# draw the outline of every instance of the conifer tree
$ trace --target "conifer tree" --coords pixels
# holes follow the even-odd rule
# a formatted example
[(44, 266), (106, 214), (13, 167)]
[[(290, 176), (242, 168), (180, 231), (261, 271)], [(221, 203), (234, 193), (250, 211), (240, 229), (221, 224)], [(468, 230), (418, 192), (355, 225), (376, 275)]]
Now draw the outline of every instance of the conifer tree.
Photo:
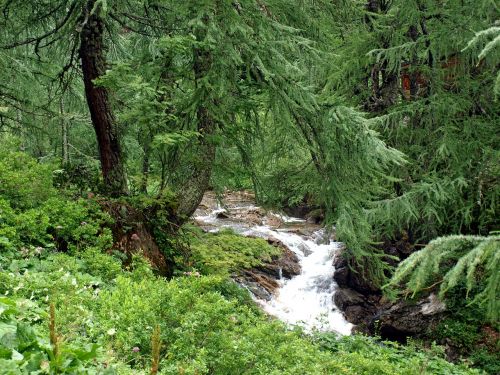
[[(394, 181), (387, 185), (386, 193), (382, 193), (365, 212), (369, 219), (373, 239), (401, 236), (405, 233), (413, 243), (425, 243), (440, 235), (456, 233), (486, 235), (498, 226), (498, 139), (495, 129), (499, 120), (499, 106), (492, 93), (498, 71), (498, 48), (494, 49), (496, 36), (494, 23), (498, 15), (498, 8), (492, 7), (490, 2), (460, 1), (449, 1), (444, 8), (440, 1), (428, 0), (406, 1), (373, 1), (365, 8), (359, 5), (336, 63), (332, 68), (328, 87), (333, 96), (348, 96), (352, 105), (362, 106), (369, 111), (374, 125), (389, 145), (404, 153), (408, 161), (393, 170)], [(481, 54), (482, 48), (490, 52)]]

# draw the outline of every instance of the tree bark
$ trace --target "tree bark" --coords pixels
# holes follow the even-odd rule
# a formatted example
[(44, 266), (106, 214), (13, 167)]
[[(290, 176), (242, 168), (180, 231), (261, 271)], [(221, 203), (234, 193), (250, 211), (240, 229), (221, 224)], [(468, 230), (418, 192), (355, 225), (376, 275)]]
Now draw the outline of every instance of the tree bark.
[(106, 64), (104, 41), (104, 23), (100, 15), (100, 5), (91, 15), (91, 11), (95, 5), (96, 0), (89, 0), (85, 7), (82, 22), (83, 26), (80, 36), (80, 44), (79, 55), (81, 59), (83, 78), (87, 102), (89, 109), (98, 144), (102, 173), (105, 185), (104, 192), (111, 196), (120, 196), (128, 193), (126, 177), (123, 162), (123, 157), (119, 140), (117, 126), (110, 104), (108, 89), (96, 86), (94, 80), (98, 78), (105, 72)]
[(69, 163), (69, 154), (68, 133), (68, 124), (65, 118), (64, 107), (64, 102), (62, 97), (60, 100), (61, 126), (62, 138), (62, 165), (65, 166)]
[(144, 141), (143, 150), (144, 153), (142, 163), (142, 172), (140, 189), (141, 193), (146, 194), (147, 194), (148, 180), (150, 169), (151, 142), (151, 137), (152, 136), (148, 135), (146, 140)]
[[(180, 222), (184, 221), (192, 215), (200, 203), (206, 190), (208, 189), (213, 165), (215, 158), (216, 148), (214, 143), (208, 138), (216, 131), (216, 122), (205, 105), (200, 104), (197, 110), (197, 129), (200, 134), (199, 139), (196, 145), (196, 155), (191, 164), (191, 174), (182, 188), (179, 192), (178, 199), (178, 207), (177, 212)], [(205, 76), (211, 65), (211, 53), (197, 48), (194, 52), (194, 70), (195, 80), (198, 81)]]

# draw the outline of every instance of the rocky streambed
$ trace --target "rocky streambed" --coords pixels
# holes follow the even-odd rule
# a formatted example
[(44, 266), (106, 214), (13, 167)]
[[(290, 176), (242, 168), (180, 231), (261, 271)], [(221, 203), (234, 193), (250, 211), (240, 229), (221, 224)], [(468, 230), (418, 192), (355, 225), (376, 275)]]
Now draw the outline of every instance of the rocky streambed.
[[(368, 283), (362, 272), (354, 272), (342, 257), (343, 245), (335, 241), (334, 236), (312, 220), (291, 217), (268, 211), (255, 205), (255, 200), (252, 192), (230, 192), (218, 197), (212, 192), (207, 192), (194, 216), (196, 223), (207, 232), (215, 232), (227, 227), (244, 236), (265, 238), (271, 245), (282, 248), (280, 256), (273, 257), (271, 261), (254, 268), (244, 270), (233, 276), (236, 281), (247, 288), (265, 311), (292, 325), (299, 325), (308, 330), (336, 331), (341, 334), (350, 334), (352, 330), (370, 334), (376, 334), (388, 339), (404, 341), (410, 336), (423, 336), (445, 316), (446, 306), (431, 293), (420, 301), (412, 302), (400, 301), (392, 302), (385, 299), (380, 291)], [(390, 254), (403, 259), (409, 254), (406, 245), (402, 243), (387, 247)]]
[(244, 236), (265, 238), (271, 245), (282, 248), (281, 255), (274, 257), (271, 261), (254, 268), (245, 270), (234, 276), (235, 280), (249, 289), (256, 300), (266, 312), (292, 325), (299, 325), (308, 330), (336, 331), (341, 334), (350, 334), (353, 325), (347, 321), (333, 300), (338, 287), (334, 279), (333, 259), (342, 248), (342, 244), (333, 240), (333, 236), (318, 225), (299, 218), (294, 218), (267, 211), (255, 205), (254, 196), (249, 192), (232, 192), (219, 197), (208, 191), (194, 216), (196, 223), (207, 232), (215, 232), (227, 227)]

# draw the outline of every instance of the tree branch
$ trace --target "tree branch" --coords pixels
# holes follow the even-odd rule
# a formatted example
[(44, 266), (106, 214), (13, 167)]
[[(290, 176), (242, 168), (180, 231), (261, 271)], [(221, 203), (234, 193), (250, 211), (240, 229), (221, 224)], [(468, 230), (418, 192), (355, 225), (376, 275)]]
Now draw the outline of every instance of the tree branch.
[(63, 20), (53, 29), (40, 36), (36, 37), (30, 38), (7, 45), (0, 46), (0, 49), (10, 49), (21, 46), (33, 43), (34, 41), (37, 45), (37, 49), (40, 42), (43, 40), (56, 33), (67, 24), (72, 15), (75, 8), (76, 8), (77, 2), (78, 1), (74, 1), (70, 7), (70, 8)]

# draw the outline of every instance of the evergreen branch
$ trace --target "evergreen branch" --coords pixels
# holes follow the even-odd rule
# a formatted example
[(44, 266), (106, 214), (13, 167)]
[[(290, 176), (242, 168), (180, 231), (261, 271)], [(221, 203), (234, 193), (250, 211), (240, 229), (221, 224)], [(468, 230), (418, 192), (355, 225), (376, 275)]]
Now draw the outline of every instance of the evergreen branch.
[[(440, 284), (439, 294), (440, 298), (446, 298), (449, 291), (464, 282), (466, 289), (466, 299), (477, 285), (479, 272), (484, 283), (480, 284), (480, 290), (471, 302), (484, 306), (488, 317), (492, 322), (499, 318), (500, 306), (500, 301), (497, 297), (500, 285), (500, 236), (490, 236), (484, 237), (476, 236), (453, 235), (438, 238), (430, 242), (424, 249), (412, 254), (405, 260), (399, 264), (390, 281), (383, 288), (387, 290), (400, 289), (405, 285), (415, 295), (420, 292), (431, 289)], [(429, 281), (433, 281), (437, 276), (439, 280), (428, 285)]]
[(36, 37), (30, 38), (7, 45), (0, 46), (0, 49), (10, 49), (24, 45), (34, 43), (38, 46), (39, 43), (43, 40), (56, 33), (65, 26), (72, 16), (78, 2), (75, 0), (71, 5), (69, 10), (61, 22), (53, 29), (40, 36)]

